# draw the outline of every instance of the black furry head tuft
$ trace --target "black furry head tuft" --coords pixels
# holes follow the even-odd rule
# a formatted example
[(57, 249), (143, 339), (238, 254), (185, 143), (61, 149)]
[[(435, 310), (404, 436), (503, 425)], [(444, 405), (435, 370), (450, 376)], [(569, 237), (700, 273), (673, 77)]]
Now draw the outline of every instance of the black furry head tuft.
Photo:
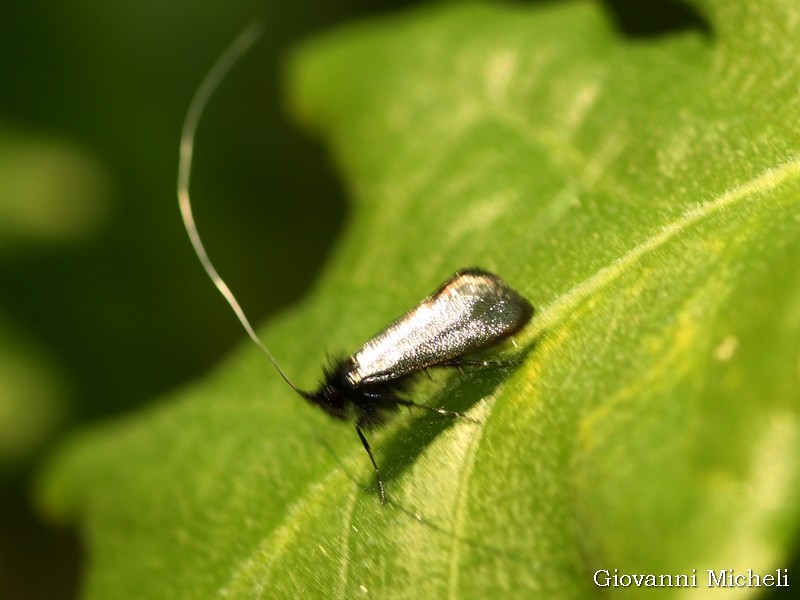
[(408, 401), (400, 395), (411, 387), (416, 374), (378, 383), (353, 385), (348, 377), (353, 368), (352, 358), (345, 358), (332, 361), (330, 365), (323, 369), (324, 378), (317, 392), (301, 392), (309, 402), (316, 405), (335, 418), (343, 420), (351, 420), (361, 426), (370, 429), (383, 425), (391, 415), (397, 411), (401, 405), (408, 405)]

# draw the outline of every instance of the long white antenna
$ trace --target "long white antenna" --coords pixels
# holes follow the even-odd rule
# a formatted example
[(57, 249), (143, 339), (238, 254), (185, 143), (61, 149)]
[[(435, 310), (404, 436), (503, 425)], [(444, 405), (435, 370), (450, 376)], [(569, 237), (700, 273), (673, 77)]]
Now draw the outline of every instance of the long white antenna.
[(245, 314), (231, 290), (217, 272), (209, 258), (198, 232), (191, 207), (189, 188), (195, 135), (200, 118), (211, 96), (235, 63), (243, 56), (262, 34), (263, 27), (258, 21), (248, 26), (231, 44), (223, 53), (206, 76), (193, 97), (184, 122), (181, 136), (177, 188), (178, 199), (184, 225), (198, 258), (209, 277), (233, 310), (241, 324), (251, 339), (270, 360), (284, 380), (299, 394), (306, 396), (307, 392), (298, 389), (288, 377), (272, 354), (257, 336)]

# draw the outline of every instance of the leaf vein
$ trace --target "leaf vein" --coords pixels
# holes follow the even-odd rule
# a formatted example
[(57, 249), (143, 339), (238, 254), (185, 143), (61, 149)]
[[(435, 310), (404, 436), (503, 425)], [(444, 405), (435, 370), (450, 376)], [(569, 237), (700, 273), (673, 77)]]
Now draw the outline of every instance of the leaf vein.
[(644, 257), (662, 247), (679, 234), (696, 224), (744, 201), (750, 197), (760, 195), (776, 188), (794, 177), (800, 177), (800, 156), (795, 156), (789, 160), (775, 167), (770, 167), (758, 175), (726, 191), (715, 198), (684, 212), (680, 217), (663, 225), (661, 229), (620, 257), (598, 271), (592, 276), (582, 281), (560, 296), (547, 309), (542, 311), (542, 317), (537, 321), (528, 334), (528, 339), (534, 339), (569, 314), (599, 291), (613, 283)]

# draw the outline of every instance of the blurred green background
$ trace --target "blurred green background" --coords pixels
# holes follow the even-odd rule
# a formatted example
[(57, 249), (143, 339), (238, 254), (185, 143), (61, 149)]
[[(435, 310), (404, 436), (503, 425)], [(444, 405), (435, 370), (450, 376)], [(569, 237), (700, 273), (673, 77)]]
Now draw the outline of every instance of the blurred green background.
[(0, 598), (71, 598), (79, 592), (82, 554), (77, 532), (62, 531), (40, 520), (29, 498), (38, 463), (67, 430), (130, 410), (200, 375), (243, 339), (241, 329), (200, 268), (182, 229), (174, 193), (179, 132), (192, 93), (225, 46), (254, 18), (264, 19), (265, 35), (217, 91), (200, 127), (193, 182), (196, 217), (209, 251), (255, 323), (299, 297), (320, 268), (346, 217), (345, 195), (321, 147), (292, 125), (281, 102), (281, 66), (289, 47), (302, 38), (345, 21), (399, 7), (404, 3), (349, 0), (342, 2), (123, 2), (34, 0), (26, 3), (6, 2), (0, 10), (0, 300)]

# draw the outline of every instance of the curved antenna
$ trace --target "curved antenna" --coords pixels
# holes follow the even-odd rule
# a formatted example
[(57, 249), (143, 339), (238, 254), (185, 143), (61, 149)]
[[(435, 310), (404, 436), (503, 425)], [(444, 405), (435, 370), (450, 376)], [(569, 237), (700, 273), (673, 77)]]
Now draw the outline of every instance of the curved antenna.
[(196, 254), (208, 276), (231, 307), (249, 337), (267, 357), (290, 387), (296, 392), (307, 397), (308, 393), (298, 389), (286, 374), (272, 354), (258, 337), (231, 290), (217, 272), (209, 258), (198, 232), (191, 207), (189, 188), (195, 135), (200, 118), (210, 98), (222, 80), (234, 65), (249, 49), (262, 34), (263, 27), (258, 21), (248, 26), (231, 44), (219, 58), (196, 91), (186, 115), (181, 134), (177, 190), (178, 199), (184, 225)]

